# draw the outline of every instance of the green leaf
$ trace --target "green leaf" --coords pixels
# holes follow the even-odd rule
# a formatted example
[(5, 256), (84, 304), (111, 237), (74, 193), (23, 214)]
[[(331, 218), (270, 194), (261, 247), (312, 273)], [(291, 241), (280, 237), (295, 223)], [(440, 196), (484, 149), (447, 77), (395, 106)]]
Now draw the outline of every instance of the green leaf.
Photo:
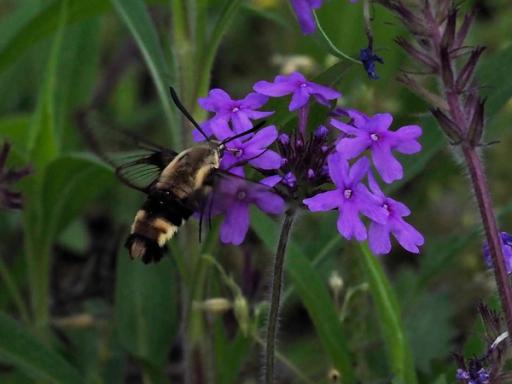
[(111, 0), (120, 16), (127, 26), (135, 39), (153, 79), (159, 97), (171, 129), (172, 145), (178, 148), (182, 148), (182, 142), (171, 101), (168, 88), (171, 84), (175, 84), (175, 80), (172, 76), (172, 68), (165, 61), (164, 55), (155, 29), (150, 17), (147, 11), (143, 0)]
[(375, 303), (378, 316), (378, 322), (381, 326), (383, 337), (387, 348), (387, 352), (386, 356), (393, 374), (400, 382), (410, 384), (416, 383), (417, 379), (413, 361), (413, 357), (407, 341), (402, 322), (400, 309), (394, 292), (377, 258), (371, 253), (366, 244), (361, 244), (362, 257), (360, 259), (368, 281), (370, 285), (370, 290)]
[(116, 317), (116, 326), (120, 342), (131, 354), (155, 366), (162, 367), (165, 363), (172, 340), (177, 331), (177, 288), (175, 268), (168, 257), (157, 264), (146, 265), (139, 261), (130, 260), (126, 252), (120, 252), (118, 259), (117, 269), (115, 313)]
[(41, 197), (43, 217), (47, 219), (43, 237), (52, 242), (65, 227), (87, 207), (89, 203), (110, 186), (114, 184), (115, 179), (111, 170), (97, 161), (89, 158), (77, 155), (67, 155), (58, 158), (49, 165), (43, 185)]
[(13, 319), (0, 312), (0, 355), (35, 379), (40, 380), (47, 380), (56, 383), (83, 383), (82, 378), (78, 371), (73, 367), (60, 355), (49, 349), (44, 345), (34, 336), (26, 330), (19, 326)]
[[(354, 375), (347, 345), (346, 337), (343, 333), (336, 311), (326, 286), (326, 279), (321, 277), (313, 267), (310, 261), (304, 256), (296, 243), (290, 240), (285, 267), (291, 282), (310, 316), (318, 336), (331, 360), (334, 367), (343, 373), (344, 383), (354, 383)], [(274, 251), (280, 227), (270, 218), (258, 210), (251, 211), (252, 219), (252, 227), (268, 248)]]

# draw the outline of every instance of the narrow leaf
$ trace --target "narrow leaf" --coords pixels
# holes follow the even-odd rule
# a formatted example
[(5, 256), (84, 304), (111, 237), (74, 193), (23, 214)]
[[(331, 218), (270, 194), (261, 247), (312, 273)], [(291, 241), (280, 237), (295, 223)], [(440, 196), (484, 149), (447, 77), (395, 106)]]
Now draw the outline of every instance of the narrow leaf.
[(362, 257), (360, 259), (368, 281), (370, 285), (370, 290), (375, 303), (378, 316), (378, 322), (381, 326), (382, 331), (387, 351), (386, 356), (393, 374), (400, 382), (410, 384), (417, 383), (417, 379), (415, 369), (413, 363), (413, 357), (404, 333), (399, 306), (391, 285), (384, 272), (377, 258), (371, 253), (366, 244), (361, 244)]
[(0, 312), (0, 355), (16, 366), (28, 375), (38, 380), (47, 380), (56, 383), (83, 383), (81, 375), (60, 355), (49, 349), (26, 330), (19, 326), (13, 319)]

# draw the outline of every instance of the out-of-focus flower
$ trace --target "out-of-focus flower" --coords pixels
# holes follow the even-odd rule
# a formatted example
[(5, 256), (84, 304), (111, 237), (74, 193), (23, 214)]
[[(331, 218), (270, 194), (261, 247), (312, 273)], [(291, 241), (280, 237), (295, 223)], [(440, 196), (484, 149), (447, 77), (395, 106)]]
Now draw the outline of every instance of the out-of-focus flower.
[(217, 125), (231, 122), (234, 132), (241, 133), (250, 129), (253, 127), (252, 120), (260, 119), (270, 115), (274, 112), (257, 111), (267, 102), (268, 98), (261, 94), (257, 93), (251, 93), (241, 100), (233, 100), (228, 93), (221, 89), (216, 88), (211, 90), (207, 97), (198, 100), (201, 107), (207, 111), (216, 113), (214, 117), (202, 125), (206, 125), (205, 129), (210, 133)]
[[(505, 264), (508, 274), (512, 273), (512, 235), (505, 232), (501, 232), (500, 235), (502, 241), (502, 245), (503, 253), (505, 260)], [(491, 268), (493, 267), (492, 258), (490, 252), (489, 246), (486, 242), (483, 247), (483, 251), (484, 259), (487, 265)]]
[(334, 100), (342, 96), (337, 90), (309, 81), (299, 72), (294, 72), (289, 75), (278, 75), (273, 82), (263, 81), (259, 81), (254, 85), (253, 89), (260, 94), (273, 97), (279, 97), (292, 94), (292, 98), (289, 107), (289, 111), (294, 111), (306, 105), (311, 95), (320, 103), (328, 105), (328, 100)]
[(371, 191), (381, 207), (388, 213), (385, 222), (380, 223), (372, 221), (369, 227), (369, 233), (368, 233), (370, 249), (376, 254), (388, 254), (391, 250), (391, 245), (390, 236), (392, 233), (402, 247), (412, 253), (419, 253), (419, 246), (424, 245), (424, 238), (416, 229), (405, 221), (403, 217), (410, 215), (410, 211), (404, 204), (386, 196), (381, 189), (371, 173), (369, 175), (369, 186)]
[(4, 142), (2, 149), (0, 151), (0, 208), (15, 209), (21, 209), (23, 205), (23, 198), (22, 194), (11, 190), (11, 187), (22, 178), (26, 176), (32, 172), (31, 167), (27, 166), (21, 168), (17, 170), (11, 169), (6, 169), (6, 162), (11, 146), (9, 142)]
[(254, 204), (261, 210), (270, 214), (279, 214), (283, 212), (285, 207), (285, 203), (282, 197), (272, 191), (266, 186), (234, 176), (227, 178), (222, 178), (214, 196), (215, 212), (224, 212), (224, 219), (221, 226), (220, 233), (221, 242), (237, 245), (242, 243), (249, 228), (249, 205)]
[[(226, 144), (226, 148), (221, 163), (221, 168), (229, 171), (240, 176), (244, 176), (243, 167), (248, 163), (256, 168), (267, 170), (278, 169), (281, 165), (282, 160), (280, 155), (268, 148), (277, 138), (278, 133), (275, 126), (268, 126), (256, 132), (255, 135), (247, 140), (243, 141), (242, 138), (233, 140)], [(234, 134), (225, 123), (215, 129), (215, 136), (221, 141), (230, 137)]]
[(338, 231), (347, 239), (355, 238), (359, 241), (365, 240), (367, 236), (367, 231), (360, 217), (360, 212), (374, 221), (384, 223), (387, 217), (387, 212), (379, 205), (377, 200), (361, 182), (366, 175), (369, 169), (369, 161), (365, 158), (361, 158), (350, 168), (348, 162), (338, 153), (334, 153), (328, 157), (329, 174), (336, 187), (335, 190), (320, 193), (310, 198), (304, 200), (304, 204), (313, 212), (331, 210), (337, 208), (340, 214), (337, 223)]
[(384, 64), (383, 58), (373, 52), (372, 48), (365, 48), (360, 50), (359, 58), (363, 64), (363, 66), (368, 75), (369, 78), (373, 80), (378, 80), (379, 77), (376, 71), (376, 62)]
[(305, 35), (315, 32), (316, 28), (316, 24), (313, 12), (316, 9), (320, 8), (324, 0), (291, 0), (291, 4), (296, 16), (302, 31)]
[(313, 58), (309, 56), (305, 55), (276, 55), (272, 57), (272, 63), (280, 67), (280, 72), (284, 74), (289, 74), (294, 72), (299, 71), (307, 73), (311, 73), (315, 68), (316, 64)]
[(393, 118), (391, 114), (387, 113), (377, 114), (371, 117), (364, 116), (363, 114), (351, 112), (353, 120), (352, 124), (348, 124), (335, 119), (331, 119), (331, 124), (349, 136), (349, 137), (341, 139), (337, 145), (337, 150), (341, 153), (348, 159), (355, 158), (368, 149), (371, 151), (373, 163), (384, 181), (390, 183), (403, 177), (403, 169), (400, 163), (392, 154), (392, 150), (405, 154), (412, 154), (421, 150), (421, 146), (417, 140), (422, 132), (420, 127), (415, 125), (407, 126), (403, 127), (396, 131), (389, 131)]

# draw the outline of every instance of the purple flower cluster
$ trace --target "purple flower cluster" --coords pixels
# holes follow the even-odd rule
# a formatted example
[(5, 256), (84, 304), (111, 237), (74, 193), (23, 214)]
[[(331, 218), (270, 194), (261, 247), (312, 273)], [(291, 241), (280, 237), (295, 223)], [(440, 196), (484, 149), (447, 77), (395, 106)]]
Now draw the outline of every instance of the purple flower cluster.
[[(422, 150), (418, 140), (421, 135), (421, 127), (412, 124), (392, 131), (393, 117), (388, 112), (370, 116), (353, 109), (334, 108), (336, 100), (342, 96), (339, 92), (326, 86), (309, 81), (301, 74), (296, 72), (289, 75), (279, 75), (272, 81), (258, 81), (253, 88), (255, 92), (240, 100), (234, 100), (224, 91), (212, 90), (206, 98), (200, 100), (201, 107), (216, 114), (202, 124), (220, 141), (252, 128), (254, 120), (269, 116), (274, 112), (258, 111), (269, 98), (290, 96), (289, 111), (297, 115), (297, 127), (290, 132), (279, 132), (275, 125), (269, 125), (252, 134), (228, 142), (221, 161), (221, 168), (239, 177), (233, 186), (224, 185), (221, 193), (223, 202), (217, 212), (226, 214), (221, 229), (221, 241), (238, 245), (242, 242), (249, 227), (248, 206), (251, 202), (267, 213), (278, 214), (284, 210), (285, 202), (302, 205), (313, 212), (338, 210), (337, 230), (345, 239), (368, 240), (371, 250), (377, 254), (385, 254), (391, 251), (391, 235), (408, 251), (418, 253), (425, 239), (416, 229), (403, 219), (411, 213), (405, 205), (385, 195), (374, 174), (378, 175), (383, 182), (388, 184), (403, 178), (403, 168), (394, 153), (412, 154)], [(329, 108), (329, 118), (320, 125), (311, 127), (309, 116), (312, 108)], [(264, 176), (259, 183), (249, 182), (243, 178), (248, 165)]]
[(457, 380), (464, 381), (468, 384), (490, 384), (490, 376), (488, 372), (485, 368), (481, 368), (477, 371), (473, 373), (469, 371), (458, 368), (457, 370), (456, 377)]
[[(502, 245), (503, 255), (505, 259), (505, 265), (508, 273), (511, 274), (512, 272), (512, 235), (505, 232), (501, 232), (500, 235), (502, 241)], [(489, 268), (493, 267), (492, 258), (490, 252), (489, 246), (486, 242), (483, 247), (483, 251), (484, 259)]]

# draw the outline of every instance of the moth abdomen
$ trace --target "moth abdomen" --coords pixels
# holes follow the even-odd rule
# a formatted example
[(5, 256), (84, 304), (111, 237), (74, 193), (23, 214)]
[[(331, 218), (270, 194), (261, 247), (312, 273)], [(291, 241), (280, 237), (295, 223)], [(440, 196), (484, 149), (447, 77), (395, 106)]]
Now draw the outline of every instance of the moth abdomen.
[(146, 264), (153, 262), (157, 262), (161, 260), (163, 256), (166, 251), (166, 247), (161, 247), (156, 241), (145, 236), (137, 233), (131, 233), (128, 237), (125, 243), (125, 247), (129, 250), (130, 255), (132, 259), (140, 259)]

